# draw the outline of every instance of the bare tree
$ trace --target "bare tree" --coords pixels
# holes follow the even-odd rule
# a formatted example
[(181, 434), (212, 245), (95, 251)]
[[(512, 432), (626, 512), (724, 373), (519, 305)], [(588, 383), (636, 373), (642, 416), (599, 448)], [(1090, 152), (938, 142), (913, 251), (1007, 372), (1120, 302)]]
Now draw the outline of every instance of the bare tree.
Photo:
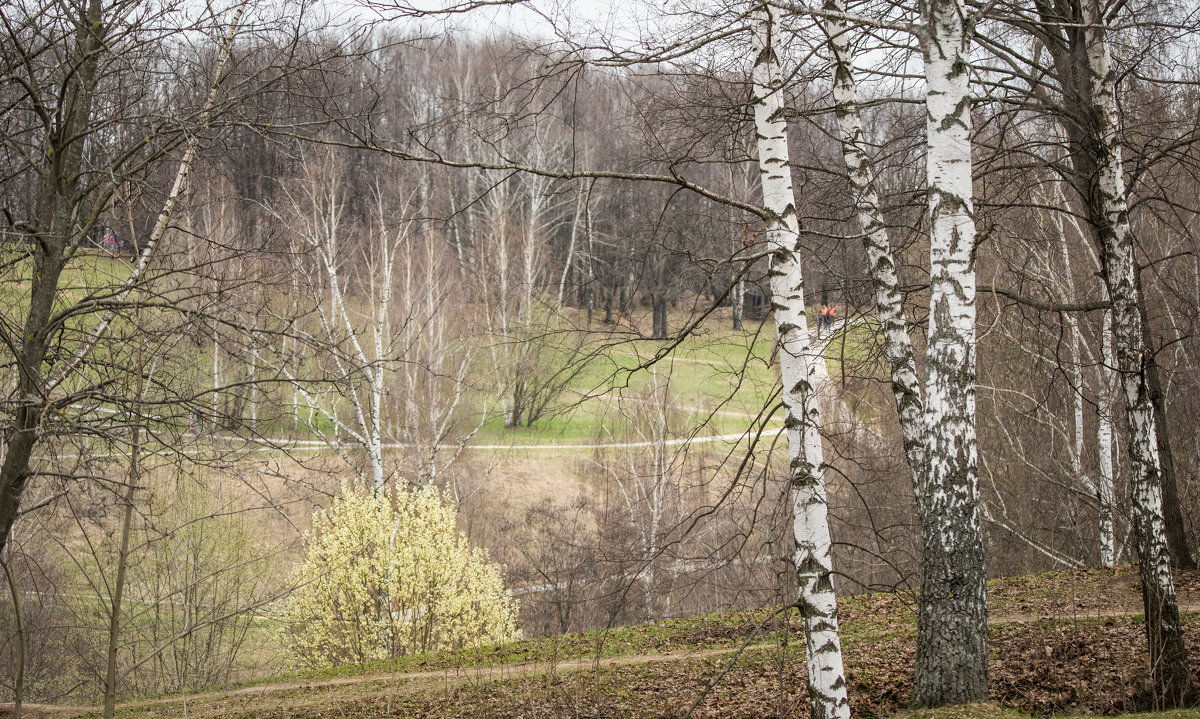
[(1109, 45), (1106, 7), (1098, 0), (1082, 3), (1082, 49), (1086, 52), (1086, 86), (1077, 87), (1085, 117), (1092, 121), (1077, 136), (1094, 162), (1094, 177), (1089, 183), (1095, 199), (1089, 219), (1097, 234), (1103, 261), (1103, 277), (1113, 304), (1112, 321), (1115, 361), (1125, 395), (1130, 460), (1132, 465), (1131, 490), (1151, 663), (1151, 672), (1157, 698), (1171, 705), (1180, 705), (1192, 695), (1191, 676), (1180, 623), (1163, 522), (1160, 465), (1155, 418), (1148, 390), (1141, 317), (1138, 307), (1137, 272), (1129, 223), (1122, 154), (1115, 123), (1118, 116), (1116, 90)]
[[(204, 127), (219, 112), (220, 82), (246, 3), (235, 6), (215, 65), (216, 71), (199, 103), (166, 99), (177, 106), (160, 116), (174, 115), (181, 121), (145, 120), (144, 106), (158, 100), (119, 93), (123, 85), (153, 86), (157, 59), (147, 55), (166, 38), (204, 24), (187, 23), (180, 11), (164, 7), (154, 16), (127, 13), (132, 4), (122, 1), (106, 6), (98, 0), (74, 6), (20, 6), (5, 21), (6, 64), (2, 91), (12, 99), (4, 134), (7, 156), (17, 160), (4, 174), (5, 195), (27, 194), (34, 207), (15, 215), (6, 200), (7, 240), (18, 251), (4, 264), (5, 274), (26, 271), (30, 280), (21, 312), (3, 322), (16, 381), (5, 405), (4, 458), (0, 468), (0, 550), (16, 518), (21, 496), (30, 479), (32, 455), (42, 438), (67, 430), (49, 418), (66, 418), (69, 408), (102, 392), (103, 382), (89, 383), (80, 367), (114, 319), (115, 311), (127, 306), (132, 287), (143, 283), (147, 263), (165, 234), (196, 153), (197, 137), (181, 128)], [(155, 224), (126, 280), (65, 307), (54, 306), (64, 272), (101, 235), (113, 204), (139, 176), (160, 164), (180, 147), (184, 149), (171, 188)], [(99, 309), (103, 314), (98, 324), (64, 344), (62, 332)], [(134, 78), (121, 57), (148, 68)], [(227, 22), (221, 14), (210, 19), (220, 28)]]
[(921, 4), (922, 26), (919, 37), (925, 64), (926, 88), (926, 163), (930, 220), (930, 305), (926, 367), (925, 420), (929, 431), (928, 472), (917, 492), (922, 525), (923, 558), (913, 705), (924, 706), (984, 700), (987, 695), (987, 616), (983, 535), (980, 517), (975, 422), (975, 227), (972, 215), (971, 126), (968, 60), (974, 21), (961, 0), (930, 0)]
[(804, 625), (809, 689), (814, 719), (847, 718), (849, 710), (838, 628), (836, 595), (833, 588), (832, 544), (829, 529), (815, 374), (818, 358), (810, 346), (800, 254), (798, 221), (792, 186), (787, 123), (783, 116), (783, 78), (780, 64), (781, 28), (777, 10), (764, 2), (753, 6), (754, 108), (758, 145), (758, 158), (767, 225), (767, 242), (772, 253), (769, 273), (777, 332), (789, 447), (791, 495), (796, 547), (794, 561), (799, 583), (799, 604)]

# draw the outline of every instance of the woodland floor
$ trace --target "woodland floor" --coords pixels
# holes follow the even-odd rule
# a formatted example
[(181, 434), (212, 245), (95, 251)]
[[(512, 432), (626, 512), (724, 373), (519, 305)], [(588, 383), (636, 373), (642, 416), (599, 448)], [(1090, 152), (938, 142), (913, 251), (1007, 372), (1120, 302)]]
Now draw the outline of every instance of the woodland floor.
[[(294, 719), (313, 717), (373, 718), (378, 717), (684, 717), (695, 704), (693, 718), (805, 716), (803, 646), (794, 614), (758, 610), (665, 621), (603, 632), (528, 640), (477, 651), (410, 657), (395, 662), (292, 676), (230, 690), (123, 702), (117, 707), (119, 717), (244, 717)], [(962, 710), (960, 716), (999, 719), (1027, 714), (1113, 714), (1149, 710), (1145, 689), (1149, 665), (1135, 571), (1123, 568), (1049, 573), (993, 581), (989, 584), (991, 704)], [(875, 594), (844, 598), (840, 604), (845, 660), (854, 716), (871, 717), (901, 714), (908, 719), (926, 716), (904, 711), (911, 686), (915, 630), (914, 597), (902, 594)], [(1200, 574), (1176, 576), (1192, 665), (1200, 666)], [(96, 708), (26, 705), (25, 717), (96, 716)]]

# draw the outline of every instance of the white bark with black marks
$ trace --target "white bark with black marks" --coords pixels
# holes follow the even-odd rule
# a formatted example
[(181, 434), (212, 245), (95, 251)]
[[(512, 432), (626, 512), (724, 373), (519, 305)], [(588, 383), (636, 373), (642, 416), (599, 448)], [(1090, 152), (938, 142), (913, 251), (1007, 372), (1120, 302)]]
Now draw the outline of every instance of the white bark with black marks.
[(916, 489), (920, 488), (926, 461), (924, 406), (912, 343), (908, 333), (896, 264), (871, 172), (872, 162), (867, 150), (859, 109), (849, 28), (842, 19), (846, 11), (844, 0), (826, 0), (825, 9), (829, 13), (823, 21), (833, 56), (833, 95), (840, 142), (850, 184), (856, 217), (862, 232), (886, 357), (890, 366), (892, 385), (906, 456)]
[(979, 498), (975, 417), (975, 289), (974, 256), (975, 231), (972, 200), (971, 127), (968, 62), (971, 33), (963, 0), (925, 0), (921, 6), (923, 25), (920, 35), (927, 86), (927, 174), (930, 232), (930, 305), (926, 367), (926, 424), (928, 428), (928, 471), (917, 494), (922, 526), (923, 560), (913, 706), (933, 706), (986, 700), (988, 682), (986, 636), (986, 578)]
[(1130, 230), (1120, 141), (1116, 124), (1118, 113), (1114, 75), (1107, 38), (1106, 17), (1098, 0), (1087, 0), (1082, 6), (1090, 88), (1089, 99), (1096, 164), (1095, 191), (1102, 205), (1103, 215), (1095, 229), (1102, 249), (1103, 275), (1112, 303), (1112, 327), (1114, 358), (1125, 396), (1131, 473), (1130, 484), (1133, 525), (1138, 553), (1150, 655), (1151, 675), (1157, 700), (1173, 706), (1181, 705), (1192, 691), (1191, 680), (1166, 541), (1163, 513), (1156, 425), (1146, 380), (1141, 314), (1138, 309), (1134, 247)]
[(1103, 567), (1114, 566), (1117, 560), (1115, 548), (1115, 533), (1113, 523), (1114, 474), (1114, 427), (1113, 422), (1115, 378), (1111, 326), (1111, 313), (1107, 310), (1104, 314), (1102, 333), (1102, 360), (1097, 396), (1097, 440), (1098, 462), (1097, 498), (1099, 506), (1100, 563)]
[(796, 553), (794, 557), (807, 653), (808, 682), (813, 719), (849, 719), (849, 709), (838, 627), (836, 597), (832, 582), (832, 545), (829, 529), (817, 398), (814, 383), (814, 350), (809, 340), (799, 242), (800, 237), (791, 179), (787, 125), (783, 111), (782, 73), (779, 58), (779, 24), (776, 9), (764, 3), (753, 6), (753, 103), (764, 206), (771, 213), (765, 228), (771, 256), (769, 276), (778, 340), (789, 450)]

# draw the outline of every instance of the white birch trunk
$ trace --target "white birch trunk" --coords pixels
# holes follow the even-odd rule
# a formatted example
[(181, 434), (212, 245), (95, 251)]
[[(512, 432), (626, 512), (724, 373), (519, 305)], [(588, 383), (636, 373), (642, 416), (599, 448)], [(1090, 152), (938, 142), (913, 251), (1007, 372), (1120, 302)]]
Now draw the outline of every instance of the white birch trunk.
[(1114, 434), (1113, 421), (1115, 377), (1111, 327), (1111, 312), (1105, 311), (1102, 329), (1102, 361), (1097, 396), (1097, 430), (1098, 468), (1097, 492), (1099, 523), (1100, 562), (1102, 566), (1114, 566), (1117, 560), (1115, 548), (1115, 535), (1113, 523), (1114, 471)]
[[(1111, 359), (1110, 313), (1105, 312), (1101, 331), (1103, 360), (1098, 372), (1097, 393), (1097, 414), (1099, 421), (1096, 435), (1099, 455), (1097, 478), (1093, 481), (1087, 474), (1083, 466), (1084, 426), (1084, 343), (1078, 318), (1072, 313), (1063, 313), (1063, 321), (1067, 324), (1071, 356), (1073, 441), (1070, 459), (1073, 475), (1079, 478), (1085, 490), (1097, 500), (1098, 544), (1101, 566), (1111, 566), (1115, 563), (1112, 506), (1112, 479), (1113, 475), (1111, 407), (1112, 402)], [(1060, 213), (1053, 213), (1053, 220), (1058, 239), (1058, 247), (1062, 265), (1061, 277), (1064, 290), (1058, 293), (1059, 300), (1065, 304), (1077, 296), (1068, 246), (1066, 226)], [(1067, 199), (1056, 182), (1056, 193), (1046, 202), (1050, 206), (1068, 207)], [(1049, 268), (1047, 280), (1057, 274)]]
[(565, 286), (567, 281), (574, 258), (576, 244), (580, 223), (584, 221), (585, 213), (583, 207), (586, 196), (584, 183), (580, 182), (578, 187), (575, 214), (572, 224), (566, 258), (560, 278), (558, 287), (557, 302), (558, 308), (563, 306)]
[(973, 261), (975, 230), (973, 218), (969, 78), (970, 29), (965, 26), (966, 11), (963, 0), (924, 0), (921, 39), (926, 79), (927, 141), (926, 157), (930, 220), (930, 305), (926, 367), (926, 425), (928, 429), (928, 470), (917, 494), (922, 524), (923, 560), (913, 706), (928, 706), (980, 701), (987, 699), (986, 599), (984, 551), (979, 502), (975, 415), (975, 279)]
[(369, 376), (371, 387), (370, 414), (370, 449), (373, 486), (377, 494), (383, 491), (385, 483), (382, 428), (384, 421), (383, 413), (385, 365), (392, 355), (390, 316), (393, 281), (394, 255), (387, 229), (387, 224), (381, 191), (377, 197), (378, 246), (380, 269), (376, 270), (381, 276), (378, 280), (378, 290), (373, 283), (372, 295), (378, 292), (378, 300), (373, 303), (374, 363), (370, 364)]
[(450, 227), (457, 260), (458, 271), (461, 280), (465, 283), (467, 278), (466, 262), (464, 257), (463, 246), (459, 226), (460, 220), (453, 191), (451, 191), (449, 198), (452, 219), (450, 223)]
[(801, 266), (799, 229), (791, 179), (787, 125), (783, 113), (782, 71), (778, 54), (780, 45), (778, 11), (764, 2), (753, 7), (753, 105), (758, 144), (758, 157), (764, 204), (771, 216), (767, 223), (767, 240), (771, 255), (769, 278), (777, 330), (790, 459), (790, 476), (796, 546), (795, 563), (806, 646), (808, 681), (813, 719), (848, 719), (849, 709), (838, 627), (836, 598), (832, 580), (832, 550), (823, 472), (823, 457)]
[[(1113, 519), (1114, 471), (1117, 447), (1113, 442), (1114, 435), (1112, 417), (1116, 382), (1112, 352), (1111, 313), (1106, 310), (1103, 314), (1101, 330), (1101, 353), (1098, 359), (1089, 344), (1084, 341), (1078, 320), (1071, 313), (1065, 315), (1071, 335), (1071, 345), (1077, 368), (1081, 371), (1084, 364), (1091, 364), (1097, 367), (1096, 394), (1098, 468), (1095, 482), (1085, 476), (1081, 467), (1077, 471), (1085, 488), (1097, 500), (1099, 557), (1102, 566), (1112, 566), (1117, 562), (1115, 534)], [(1058, 297), (1064, 303), (1070, 302), (1076, 294), (1067, 241), (1068, 226), (1078, 237), (1087, 237), (1087, 232), (1073, 213), (1054, 213), (1053, 217), (1056, 230), (1059, 236), (1059, 248), (1064, 268), (1062, 272), (1066, 291)], [(1069, 208), (1069, 201), (1060, 182), (1053, 183), (1054, 192), (1045, 201), (1046, 206)], [(1075, 454), (1081, 453), (1082, 421), (1082, 396), (1075, 398)], [(1101, 262), (1092, 245), (1085, 244), (1081, 247), (1088, 252), (1093, 268), (1101, 270)], [(1058, 273), (1050, 270), (1046, 280), (1053, 281)], [(1079, 375), (1074, 373), (1077, 384)]]
[(862, 232), (886, 356), (889, 363), (895, 403), (898, 413), (906, 459), (912, 475), (914, 488), (919, 491), (926, 464), (926, 436), (922, 393), (916, 369), (914, 350), (907, 328), (896, 265), (871, 172), (872, 163), (867, 151), (858, 104), (849, 29), (844, 21), (835, 18), (845, 14), (845, 0), (827, 0), (824, 7), (832, 13), (824, 22), (834, 59), (833, 78), (833, 96), (840, 141), (850, 183), (856, 216)]
[[(732, 330), (737, 331), (743, 331), (745, 287), (745, 266), (738, 268), (735, 264), (733, 270), (736, 274), (731, 299)], [(748, 245), (749, 237), (748, 227), (744, 225), (740, 233), (738, 229), (738, 220), (742, 213), (735, 208), (729, 207), (729, 220), (732, 252), (737, 253), (740, 248)], [(732, 160), (733, 151), (729, 164), (729, 190), (730, 196), (738, 196), (738, 187), (739, 165)]]
[(1165, 534), (1155, 420), (1146, 381), (1140, 313), (1138, 307), (1133, 243), (1130, 231), (1120, 142), (1116, 125), (1118, 112), (1105, 15), (1098, 0), (1082, 2), (1090, 91), (1091, 128), (1098, 163), (1095, 189), (1102, 205), (1103, 217), (1093, 217), (1102, 249), (1103, 273), (1112, 303), (1113, 338), (1115, 359), (1125, 395), (1131, 469), (1130, 485), (1134, 531), (1137, 543), (1153, 683), (1157, 699), (1177, 707), (1192, 690)]
[(259, 351), (256, 342), (258, 341), (252, 337), (250, 377), (250, 395), (249, 399), (250, 411), (250, 429), (252, 433), (257, 433), (258, 407), (258, 395), (259, 391), (257, 383), (258, 376)]
[[(300, 407), (299, 403), (300, 397), (298, 389), (293, 385), (292, 390), (292, 408), (293, 432), (298, 431), (300, 426)], [(299, 291), (297, 277), (293, 274), (291, 278), (292, 292), (292, 308), (291, 317), (299, 317)], [(291, 361), (298, 343), (295, 337), (290, 335), (285, 338), (283, 355), (286, 361)], [(295, 361), (300, 362), (298, 356)]]
[(296, 240), (309, 248), (313, 261), (311, 268), (300, 268), (316, 304), (320, 335), (310, 337), (314, 344), (328, 344), (328, 361), (333, 364), (335, 381), (344, 383), (344, 397), (352, 418), (349, 423), (341, 418), (336, 397), (329, 409), (301, 385), (295, 366), (286, 361), (279, 368), (310, 407), (310, 426), (313, 408), (333, 424), (333, 439), (312, 427), (348, 464), (355, 465), (341, 445), (341, 434), (351, 437), (366, 455), (368, 468), (355, 467), (359, 478), (376, 492), (384, 490), (387, 478), (384, 468), (384, 390), (388, 364), (395, 360), (391, 314), (394, 244), (399, 245), (407, 230), (402, 228), (388, 233), (382, 192), (376, 189), (376, 214), (366, 270), (367, 312), (361, 311), (348, 297), (341, 243), (344, 201), (338, 167), (320, 161), (307, 165), (308, 178), (301, 186), (302, 201), (289, 195), (296, 218)]
[(594, 188), (594, 184), (589, 187), (587, 196), (584, 201), (585, 219), (585, 227), (587, 246), (587, 329), (591, 329), (592, 316), (595, 308), (596, 285), (594, 227), (591, 209), (591, 193)]
[(209, 429), (215, 433), (217, 420), (220, 415), (220, 389), (221, 385), (220, 370), (220, 351), (219, 334), (214, 327), (212, 342), (213, 349), (212, 358), (212, 376), (211, 419), (212, 425)]

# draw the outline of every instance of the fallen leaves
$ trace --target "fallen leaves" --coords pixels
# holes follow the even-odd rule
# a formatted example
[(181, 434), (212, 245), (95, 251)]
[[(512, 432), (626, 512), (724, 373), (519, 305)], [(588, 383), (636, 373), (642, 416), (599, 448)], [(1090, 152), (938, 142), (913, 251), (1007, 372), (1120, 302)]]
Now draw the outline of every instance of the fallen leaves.
[[(680, 719), (700, 697), (696, 719), (735, 719), (807, 714), (803, 644), (795, 621), (759, 612), (631, 628), (642, 654), (689, 651), (716, 646), (736, 647), (749, 639), (751, 645), (717, 685), (708, 687), (731, 660), (731, 654), (663, 659), (648, 655), (628, 664), (547, 667), (517, 666), (485, 674), (462, 669), (437, 679), (393, 681), (384, 692), (381, 684), (329, 687), (225, 701), (217, 715), (193, 705), (188, 716), (374, 719), (387, 716), (445, 719), (462, 717), (564, 719), (586, 717)], [(994, 585), (993, 624), (989, 633), (991, 694), (999, 718), (1007, 708), (1042, 715), (1070, 712), (1109, 715), (1147, 708), (1148, 659), (1144, 626), (1136, 616), (1105, 614), (1138, 599), (1128, 575), (1106, 570), (1041, 575)], [(897, 714), (907, 707), (912, 684), (915, 626), (910, 596), (874, 595), (849, 599), (841, 609), (846, 670), (854, 716), (869, 719)], [(1193, 614), (1185, 620), (1185, 633), (1192, 657), (1200, 657), (1200, 628)], [(583, 636), (564, 639), (563, 650), (571, 643), (599, 646)], [(609, 643), (632, 641), (616, 629)], [(1194, 577), (1186, 577), (1182, 586), (1200, 589)]]

